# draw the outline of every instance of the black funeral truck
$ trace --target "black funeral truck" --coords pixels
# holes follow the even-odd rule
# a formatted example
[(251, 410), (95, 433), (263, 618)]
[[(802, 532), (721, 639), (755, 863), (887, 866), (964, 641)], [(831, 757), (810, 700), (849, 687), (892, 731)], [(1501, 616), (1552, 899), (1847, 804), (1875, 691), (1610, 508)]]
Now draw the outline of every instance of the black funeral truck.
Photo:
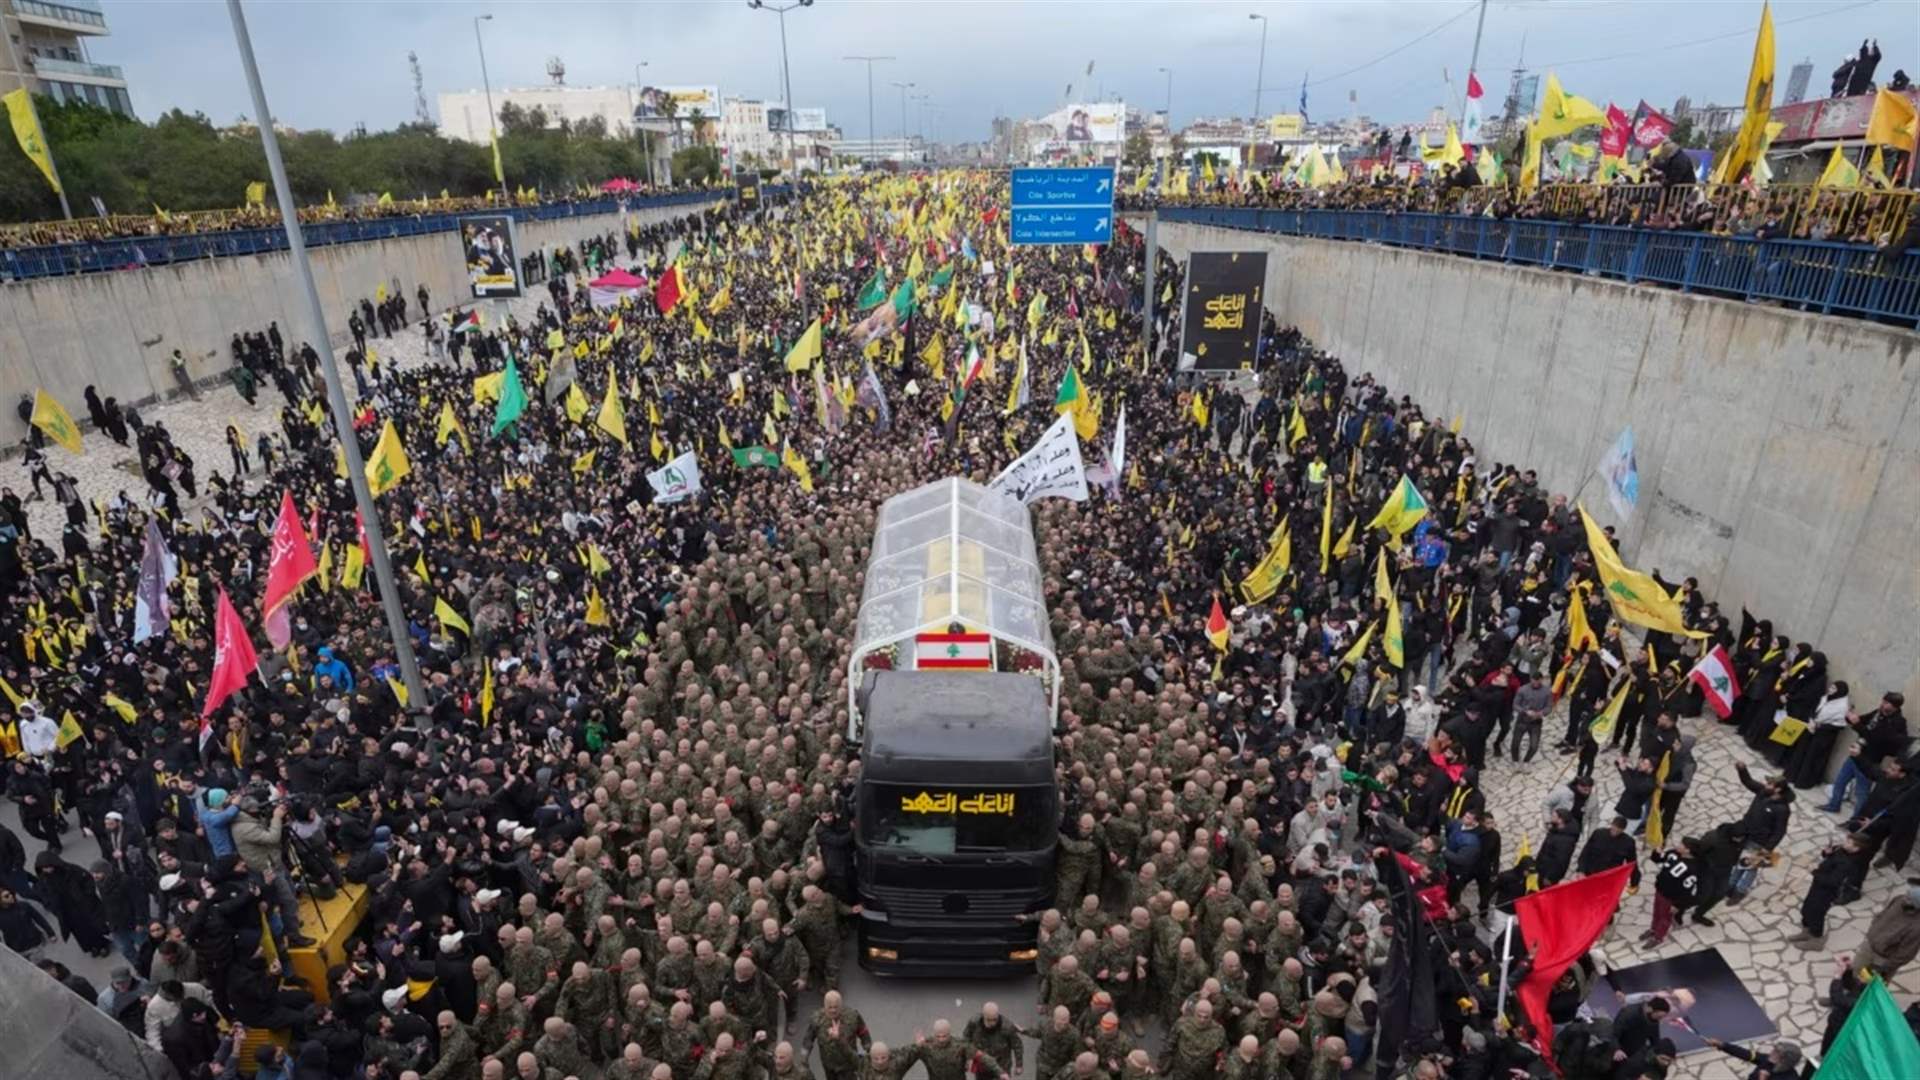
[(860, 775), (855, 796), (857, 889), (862, 906), (858, 950), (862, 966), (884, 975), (997, 977), (1032, 971), (1035, 953), (1034, 916), (1052, 903), (1060, 810), (1055, 777), (1050, 703), (1042, 681), (1030, 674), (1004, 671), (868, 671), (859, 692), (863, 728)]

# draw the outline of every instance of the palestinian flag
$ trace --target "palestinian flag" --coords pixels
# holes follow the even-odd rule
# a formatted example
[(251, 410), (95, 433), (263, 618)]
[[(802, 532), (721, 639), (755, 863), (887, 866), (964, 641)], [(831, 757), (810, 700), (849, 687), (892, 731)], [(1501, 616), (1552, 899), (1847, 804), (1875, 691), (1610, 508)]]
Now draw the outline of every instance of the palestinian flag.
[(477, 308), (451, 317), (450, 333), (459, 334), (480, 330), (482, 326), (482, 316)]
[(741, 469), (756, 467), (778, 469), (781, 464), (780, 455), (775, 451), (766, 447), (752, 446), (734, 448), (731, 452), (734, 464)]

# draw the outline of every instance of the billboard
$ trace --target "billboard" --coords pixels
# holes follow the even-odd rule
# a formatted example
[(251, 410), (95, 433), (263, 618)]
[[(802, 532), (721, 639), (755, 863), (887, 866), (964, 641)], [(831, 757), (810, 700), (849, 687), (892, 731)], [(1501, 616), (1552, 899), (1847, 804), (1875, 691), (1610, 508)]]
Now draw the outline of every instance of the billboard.
[(473, 299), (505, 299), (522, 296), (522, 291), (512, 218), (502, 213), (460, 218), (459, 224), (461, 243)]
[(696, 111), (717, 121), (721, 114), (721, 98), (717, 86), (664, 86), (646, 88), (641, 91), (639, 111), (652, 110), (652, 115), (665, 115), (665, 103), (672, 102), (677, 117), (683, 120)]
[(1106, 102), (1068, 105), (1042, 118), (1039, 122), (1051, 129), (1053, 140), (1069, 143), (1118, 143), (1123, 141), (1125, 126), (1125, 106), (1119, 103)]
[(1268, 136), (1275, 139), (1300, 136), (1304, 134), (1306, 117), (1299, 113), (1281, 113), (1269, 117), (1266, 124)]
[(1189, 260), (1183, 309), (1181, 349), (1183, 362), (1190, 355), (1194, 370), (1208, 371), (1256, 370), (1262, 325), (1262, 297), (1266, 264), (1265, 252), (1195, 252)]

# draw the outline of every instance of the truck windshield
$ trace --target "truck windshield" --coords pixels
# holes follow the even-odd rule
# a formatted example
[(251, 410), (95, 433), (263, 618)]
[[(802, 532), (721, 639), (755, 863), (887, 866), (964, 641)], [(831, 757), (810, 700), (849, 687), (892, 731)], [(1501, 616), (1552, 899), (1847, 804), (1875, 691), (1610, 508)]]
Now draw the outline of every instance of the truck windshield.
[(1052, 787), (1019, 787), (987, 788), (871, 782), (866, 784), (861, 835), (871, 845), (929, 855), (999, 851), (1034, 851), (1047, 847), (1057, 829), (1056, 792)]

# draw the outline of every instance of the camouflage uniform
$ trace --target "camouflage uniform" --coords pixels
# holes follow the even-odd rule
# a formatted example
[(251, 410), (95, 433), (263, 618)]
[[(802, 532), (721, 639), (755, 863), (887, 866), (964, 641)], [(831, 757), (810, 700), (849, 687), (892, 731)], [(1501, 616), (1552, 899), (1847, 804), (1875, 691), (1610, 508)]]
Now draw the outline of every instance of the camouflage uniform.
[(661, 1029), (660, 1037), (661, 1049), (660, 1060), (669, 1065), (676, 1080), (691, 1080), (700, 1054), (704, 1049), (699, 1028), (690, 1022), (678, 1028), (670, 1022)]
[(865, 1054), (873, 1040), (860, 1014), (850, 1007), (842, 1006), (837, 1021), (828, 1015), (824, 1009), (817, 1010), (806, 1028), (799, 1052), (799, 1059), (804, 1062), (818, 1044), (822, 1068), (829, 1080), (850, 1080), (859, 1070)]
[(562, 1076), (586, 1077), (591, 1072), (592, 1066), (578, 1030), (559, 1036), (544, 1033), (535, 1043), (531, 1050), (542, 1066), (555, 1070)]
[(504, 1062), (510, 1062), (529, 1045), (528, 1033), (530, 1025), (530, 1018), (526, 1007), (517, 999), (503, 1008), (497, 1000), (484, 1002), (474, 1026), (481, 1057), (497, 1057)]
[(557, 995), (561, 982), (556, 961), (549, 951), (537, 943), (523, 945), (516, 944), (506, 957), (507, 975), (522, 996), (536, 997), (533, 1010), (536, 1015), (550, 1009)]
[(1074, 1059), (1085, 1046), (1079, 1029), (1070, 1023), (1065, 1029), (1059, 1029), (1049, 1020), (1037, 1034), (1039, 1046), (1036, 1058), (1036, 1078), (1051, 1077), (1065, 1067), (1070, 1068)]
[(926, 1069), (927, 1080), (967, 1080), (973, 1074), (995, 1079), (1004, 1075), (1004, 1068), (989, 1055), (962, 1040), (949, 1037), (944, 1044), (934, 1037), (916, 1045), (919, 1059)]
[(1217, 1021), (1190, 1016), (1182, 1016), (1170, 1029), (1162, 1070), (1172, 1080), (1206, 1080), (1215, 1074), (1217, 1058), (1225, 1045), (1226, 1033)]
[(1004, 1068), (1019, 1069), (1024, 1065), (1024, 1047), (1019, 1029), (1003, 1015), (993, 1026), (989, 1028), (981, 1017), (977, 1016), (966, 1024), (963, 1035), (964, 1041), (982, 1051)]

